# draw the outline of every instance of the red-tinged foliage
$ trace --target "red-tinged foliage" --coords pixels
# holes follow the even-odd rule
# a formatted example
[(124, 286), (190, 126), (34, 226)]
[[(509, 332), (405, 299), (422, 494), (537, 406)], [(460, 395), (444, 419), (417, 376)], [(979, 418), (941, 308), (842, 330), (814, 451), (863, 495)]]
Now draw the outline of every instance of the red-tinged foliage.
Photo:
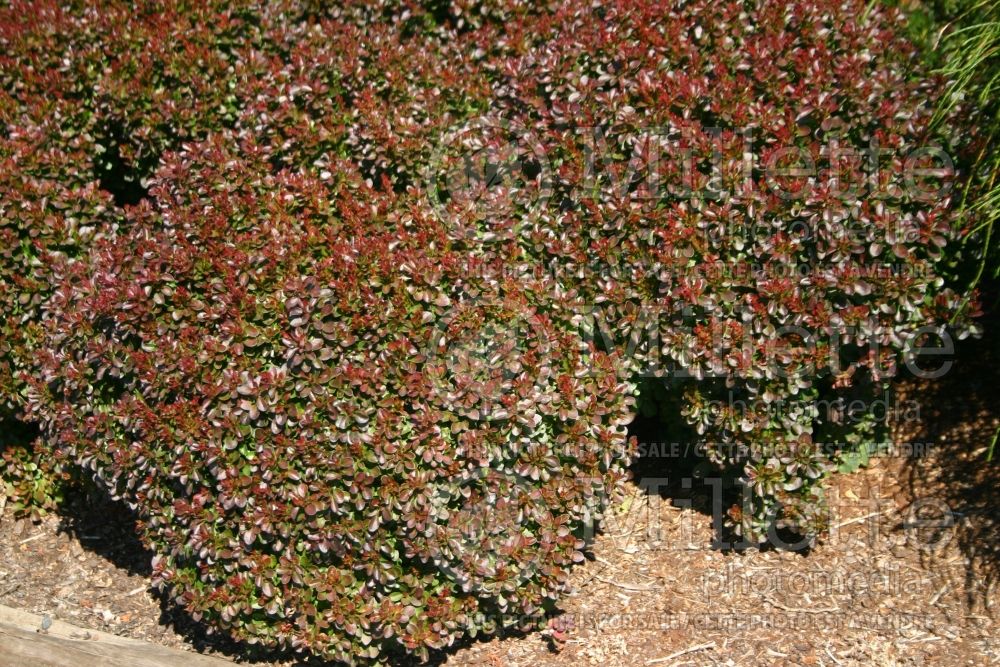
[[(25, 411), (45, 435), (30, 449), (7, 449), (4, 474), (22, 497), (40, 492), (38, 470), (79, 465), (138, 512), (158, 580), (192, 615), (238, 638), (349, 661), (390, 660), (400, 651), (422, 654), (552, 602), (622, 477), (633, 394), (641, 387), (640, 408), (695, 428), (711, 460), (749, 490), (747, 503), (728, 512), (734, 527), (755, 544), (777, 525), (812, 534), (823, 529), (822, 478), (875, 437), (872, 418), (820, 412), (831, 398), (873, 396), (894, 373), (916, 331), (941, 331), (960, 301), (943, 283), (959, 231), (942, 178), (913, 176), (915, 150), (952, 151), (966, 139), (959, 123), (940, 136), (927, 130), (937, 85), (916, 69), (911, 47), (894, 32), (901, 16), (859, 0), (631, 2), (385, 2), (103, 4), (11, 3), (0, 9), (1, 311), (0, 383), (8, 418)], [(867, 172), (864, 151), (878, 150), (878, 171)]]
[[(929, 131), (940, 83), (919, 75), (912, 48), (889, 27), (902, 17), (858, 2), (811, 2), (565, 3), (498, 42), (507, 74), (493, 113), (545, 148), (541, 178), (549, 183), (540, 210), (522, 218), (525, 252), (547, 266), (594, 311), (594, 336), (615, 353), (624, 371), (644, 378), (640, 408), (670, 420), (680, 415), (697, 431), (710, 458), (750, 490), (733, 527), (751, 543), (764, 541), (781, 525), (809, 535), (824, 530), (826, 517), (819, 481), (838, 464), (850, 466), (856, 452), (877, 443), (880, 423), (870, 413), (846, 415), (822, 406), (877, 400), (918, 343), (945, 331), (962, 298), (942, 285), (950, 263), (958, 261), (959, 221), (952, 215), (950, 154), (966, 139), (958, 122), (946, 136)], [(976, 329), (961, 317), (949, 333), (963, 336)], [(936, 167), (932, 179), (917, 168)]]
[[(468, 273), (469, 254), (449, 247), (448, 228), (395, 194), (377, 192), (349, 177), (331, 181), (285, 170), (274, 172), (266, 147), (221, 136), (168, 156), (153, 180), (151, 201), (130, 210), (128, 235), (97, 245), (90, 263), (77, 265), (47, 308), (63, 319), (45, 351), (35, 408), (56, 443), (139, 511), (145, 540), (159, 553), (155, 576), (194, 614), (244, 639), (308, 649), (337, 659), (375, 658), (397, 646), (420, 653), (480, 627), (486, 615), (533, 613), (562, 588), (568, 567), (581, 557), (584, 522), (600, 516), (623, 472), (628, 394), (608, 356), (587, 347), (576, 333), (571, 306), (544, 286), (485, 270)], [(335, 173), (353, 170), (342, 162)]]

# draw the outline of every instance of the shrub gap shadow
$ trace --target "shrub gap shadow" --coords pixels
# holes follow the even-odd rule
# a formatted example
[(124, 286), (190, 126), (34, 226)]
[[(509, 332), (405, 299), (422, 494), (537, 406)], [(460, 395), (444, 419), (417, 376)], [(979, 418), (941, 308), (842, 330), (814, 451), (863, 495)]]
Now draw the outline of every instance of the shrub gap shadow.
[(909, 380), (904, 384), (921, 409), (920, 422), (902, 437), (929, 445), (925, 453), (916, 448), (904, 462), (902, 482), (913, 499), (928, 498), (943, 501), (949, 508), (956, 525), (954, 536), (961, 551), (968, 560), (965, 584), (967, 603), (971, 607), (986, 600), (986, 596), (1000, 581), (1000, 506), (997, 502), (997, 490), (1000, 486), (1000, 445), (994, 452), (992, 461), (987, 461), (987, 451), (1000, 429), (1000, 407), (995, 396), (1000, 383), (1000, 312), (995, 305), (980, 321), (985, 331), (983, 338), (957, 341), (953, 367), (941, 378), (934, 380)]

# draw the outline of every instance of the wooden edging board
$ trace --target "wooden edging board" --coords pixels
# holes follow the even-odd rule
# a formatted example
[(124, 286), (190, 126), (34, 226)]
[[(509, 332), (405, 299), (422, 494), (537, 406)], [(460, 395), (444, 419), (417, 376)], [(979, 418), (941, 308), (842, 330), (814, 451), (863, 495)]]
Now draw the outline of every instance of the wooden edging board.
[(0, 667), (233, 667), (234, 663), (223, 659), (165, 647), (94, 630), (80, 628), (53, 618), (49, 627), (42, 631), (43, 616), (0, 605)]

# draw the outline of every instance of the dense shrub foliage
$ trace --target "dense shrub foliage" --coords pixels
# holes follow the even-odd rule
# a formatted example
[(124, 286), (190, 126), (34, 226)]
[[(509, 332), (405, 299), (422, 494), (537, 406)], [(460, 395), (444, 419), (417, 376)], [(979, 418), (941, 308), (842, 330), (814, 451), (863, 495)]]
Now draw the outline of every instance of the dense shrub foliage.
[(2, 147), (0, 302), (4, 316), (0, 380), (8, 417), (25, 412), (43, 431), (33, 449), (7, 449), (7, 476), (24, 496), (44, 469), (78, 465), (137, 510), (158, 583), (196, 617), (243, 639), (346, 660), (390, 660), (397, 650), (421, 654), (549, 604), (582, 554), (588, 529), (613, 499), (631, 454), (624, 429), (638, 407), (694, 426), (712, 463), (748, 493), (728, 511), (732, 527), (754, 544), (779, 525), (812, 535), (824, 528), (821, 480), (874, 440), (878, 424), (866, 411), (828, 409), (838, 400), (876, 397), (915, 344), (941, 333), (961, 300), (942, 284), (940, 266), (957, 260), (947, 155), (965, 140), (957, 125), (932, 133), (930, 119), (939, 86), (918, 71), (912, 48), (893, 31), (901, 17), (859, 1), (506, 2), (350, 3), (328, 8), (305, 2), (114, 5), (7, 4), (0, 15)]
[[(504, 275), (503, 265), (469, 273), (469, 254), (452, 246), (440, 220), (353, 180), (273, 170), (267, 149), (226, 135), (166, 157), (153, 183), (153, 202), (131, 210), (129, 235), (97, 246), (91, 263), (72, 273), (49, 307), (65, 316), (41, 380), (59, 401), (49, 411), (58, 445), (141, 510), (143, 535), (156, 550), (155, 574), (193, 614), (227, 628), (239, 638), (313, 648), (333, 658), (376, 657), (393, 644), (418, 652), (479, 628), (485, 613), (530, 614), (561, 587), (570, 564), (582, 559), (580, 526), (603, 510), (622, 473), (628, 393), (606, 354), (587, 349), (574, 328), (571, 304), (545, 286)], [(339, 161), (329, 169), (345, 175), (355, 168)]]
[[(879, 396), (911, 349), (935, 337), (960, 303), (935, 270), (961, 231), (951, 213), (949, 160), (961, 137), (931, 134), (935, 82), (913, 79), (912, 49), (877, 20), (859, 24), (860, 3), (724, 3), (608, 7), (599, 23), (584, 8), (565, 6), (511, 44), (510, 114), (544, 144), (552, 181), (548, 200), (565, 203), (527, 228), (528, 252), (557, 263), (584, 267), (574, 287), (598, 310), (593, 322), (603, 340), (626, 355), (621, 364), (647, 378), (666, 376), (645, 395), (650, 408), (676, 406), (657, 397), (680, 394), (680, 411), (704, 438), (709, 457), (740, 477), (752, 492), (748, 502), (729, 511), (733, 526), (755, 544), (775, 525), (813, 533), (825, 527), (820, 487), (816, 484), (844, 454), (877, 438), (872, 416), (825, 409)], [(593, 165), (587, 156), (604, 143)], [(917, 167), (938, 171), (932, 179)]]

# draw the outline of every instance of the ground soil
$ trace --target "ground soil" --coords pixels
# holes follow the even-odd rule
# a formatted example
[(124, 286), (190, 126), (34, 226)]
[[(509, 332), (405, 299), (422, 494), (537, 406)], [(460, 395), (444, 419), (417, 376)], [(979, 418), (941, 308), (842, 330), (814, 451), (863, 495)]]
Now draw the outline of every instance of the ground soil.
[[(996, 493), (1000, 461), (986, 462), (987, 451), (1000, 424), (1000, 408), (993, 395), (1000, 376), (984, 343), (967, 343), (953, 371), (936, 382), (903, 381), (897, 389), (893, 452), (854, 474), (836, 476), (829, 490), (832, 530), (808, 550), (717, 550), (709, 500), (696, 481), (688, 490), (675, 483), (655, 494), (639, 483), (593, 543), (590, 559), (572, 573), (572, 591), (560, 602), (557, 619), (486, 641), (469, 642), (434, 657), (444, 666), (631, 665), (921, 665), (934, 666), (1000, 664), (996, 585), (1000, 572)], [(106, 500), (79, 497), (61, 514), (33, 523), (0, 517), (0, 603), (60, 618), (71, 623), (172, 646), (220, 654), (263, 666), (296, 665), (294, 657), (252, 652), (207, 633), (149, 586), (149, 555), (135, 539), (127, 511)], [(639, 463), (636, 474), (670, 479), (680, 468), (669, 447)]]

